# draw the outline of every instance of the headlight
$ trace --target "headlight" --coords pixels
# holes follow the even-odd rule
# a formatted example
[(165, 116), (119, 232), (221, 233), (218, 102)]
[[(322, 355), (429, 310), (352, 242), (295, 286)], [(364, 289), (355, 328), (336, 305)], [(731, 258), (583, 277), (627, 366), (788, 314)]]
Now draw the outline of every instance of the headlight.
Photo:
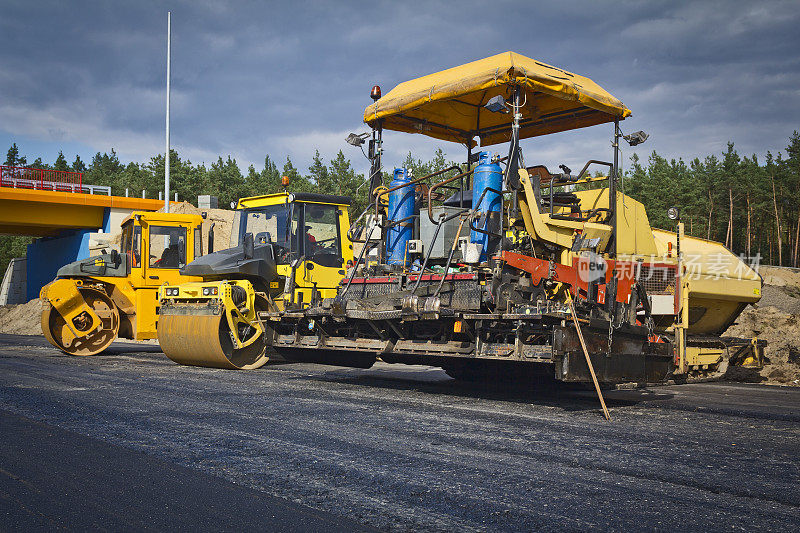
[(667, 215), (669, 219), (674, 220), (678, 220), (680, 217), (680, 213), (678, 208), (676, 207), (670, 207), (667, 211)]
[(166, 288), (165, 291), (165, 295), (168, 296), (178, 296), (179, 294), (179, 289), (177, 288)]
[(218, 291), (217, 287), (204, 287), (202, 291), (203, 296), (217, 295)]

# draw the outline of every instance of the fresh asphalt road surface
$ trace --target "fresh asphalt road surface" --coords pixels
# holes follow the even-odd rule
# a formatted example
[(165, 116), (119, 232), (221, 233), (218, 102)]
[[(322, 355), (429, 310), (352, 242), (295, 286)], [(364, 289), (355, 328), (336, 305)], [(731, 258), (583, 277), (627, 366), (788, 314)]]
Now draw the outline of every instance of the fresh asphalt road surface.
[(107, 355), (84, 358), (63, 356), (40, 337), (0, 336), (0, 530), (41, 528), (170, 529), (356, 530), (374, 527), (384, 530), (585, 530), (592, 528), (623, 530), (794, 530), (800, 519), (800, 389), (731, 384), (697, 384), (605, 393), (613, 421), (605, 422), (592, 392), (551, 387), (540, 390), (458, 384), (437, 369), (380, 364), (368, 370), (285, 363), (249, 373), (175, 366), (153, 345), (117, 343)]

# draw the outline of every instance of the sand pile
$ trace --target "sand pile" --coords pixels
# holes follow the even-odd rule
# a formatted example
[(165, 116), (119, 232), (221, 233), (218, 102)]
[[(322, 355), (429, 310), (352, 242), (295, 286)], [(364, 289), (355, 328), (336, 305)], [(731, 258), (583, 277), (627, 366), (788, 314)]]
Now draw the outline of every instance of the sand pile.
[(776, 287), (785, 287), (792, 289), (796, 292), (800, 291), (800, 271), (789, 270), (785, 268), (781, 268), (768, 266), (760, 266), (758, 273), (764, 278), (764, 284)]
[(773, 286), (765, 284), (762, 288), (762, 295), (761, 300), (757, 303), (758, 308), (774, 307), (787, 313), (792, 314), (800, 314), (800, 293), (793, 286)]
[(725, 335), (741, 337), (751, 337), (755, 336), (768, 342), (765, 354), (768, 361), (760, 373), (765, 382), (776, 384), (800, 385), (800, 314), (794, 313), (788, 313), (776, 307), (759, 305), (758, 308), (750, 307), (740, 316), (735, 325), (728, 329)]
[(40, 321), (42, 305), (41, 300), (37, 299), (30, 300), (27, 304), (4, 306), (0, 306), (0, 333), (10, 334), (31, 335), (41, 335), (41, 329)]
[(762, 267), (758, 270), (764, 280), (761, 299), (757, 305), (748, 307), (733, 326), (726, 331), (725, 336), (750, 337), (756, 336), (768, 342), (765, 354), (768, 362), (760, 373), (762, 382), (777, 384), (800, 385), (800, 272), (772, 267)]

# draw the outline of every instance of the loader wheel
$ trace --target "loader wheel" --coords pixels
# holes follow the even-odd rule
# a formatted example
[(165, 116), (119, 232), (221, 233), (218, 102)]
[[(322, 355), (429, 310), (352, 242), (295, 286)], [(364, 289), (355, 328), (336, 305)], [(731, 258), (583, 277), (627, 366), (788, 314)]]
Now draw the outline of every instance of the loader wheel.
[(87, 305), (91, 307), (102, 321), (102, 328), (81, 337), (90, 321), (84, 320), (79, 316), (73, 323), (73, 327), (79, 336), (75, 335), (67, 325), (65, 320), (51, 304), (47, 303), (43, 306), (41, 318), (42, 331), (49, 342), (57, 348), (70, 355), (88, 356), (98, 354), (107, 348), (117, 337), (120, 321), (119, 312), (116, 306), (107, 295), (100, 291), (88, 288), (80, 288), (79, 290)]

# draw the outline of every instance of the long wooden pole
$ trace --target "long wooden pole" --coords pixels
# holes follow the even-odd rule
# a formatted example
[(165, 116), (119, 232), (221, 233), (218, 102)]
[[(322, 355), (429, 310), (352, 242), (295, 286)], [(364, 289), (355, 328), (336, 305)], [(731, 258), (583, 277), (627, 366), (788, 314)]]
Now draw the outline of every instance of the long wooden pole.
[(610, 421), (610, 415), (605, 403), (588, 351), (582, 333), (576, 314), (572, 298), (568, 297), (569, 305), (572, 317), (587, 364), (600, 402), (606, 419)]

